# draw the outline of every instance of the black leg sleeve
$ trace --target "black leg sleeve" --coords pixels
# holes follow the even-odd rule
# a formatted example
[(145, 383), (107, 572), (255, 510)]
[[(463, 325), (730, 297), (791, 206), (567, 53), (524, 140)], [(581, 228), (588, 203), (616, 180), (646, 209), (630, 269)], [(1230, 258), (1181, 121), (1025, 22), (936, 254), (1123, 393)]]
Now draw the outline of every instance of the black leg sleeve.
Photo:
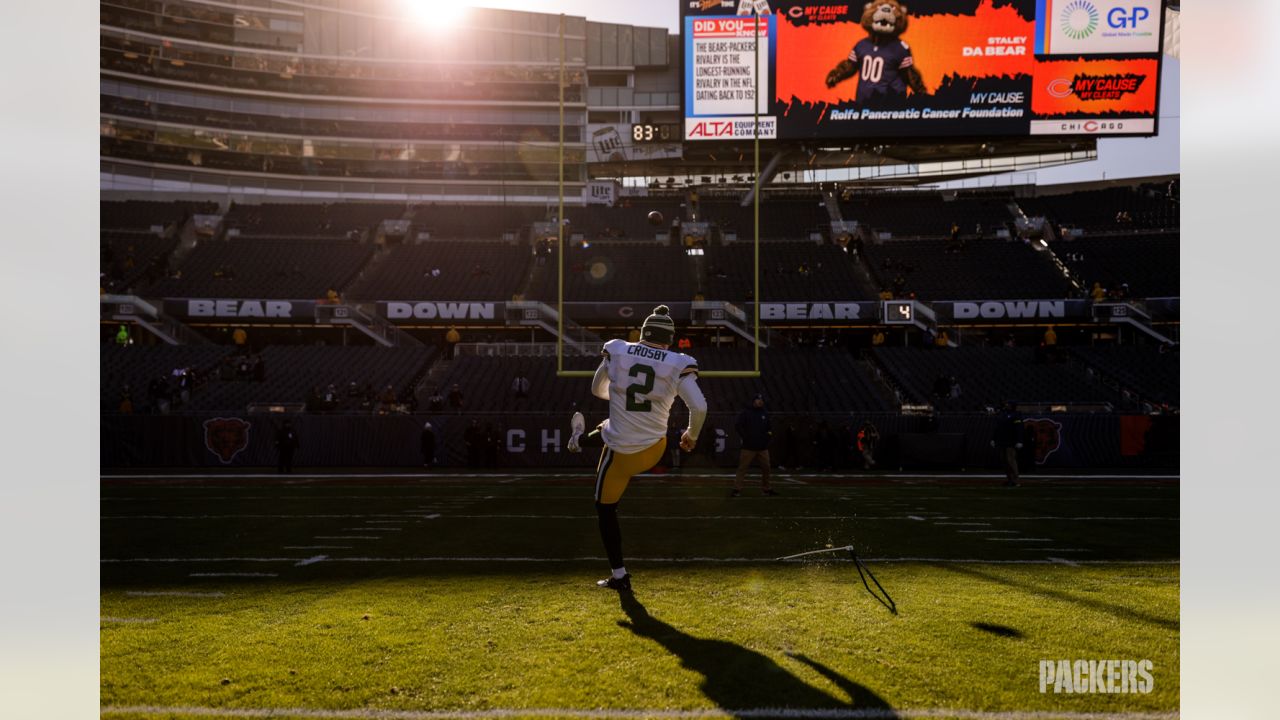
[(601, 536), (604, 544), (611, 568), (618, 568), (623, 567), (620, 526), (617, 515), (617, 503), (611, 504), (605, 504), (596, 502), (596, 506)]

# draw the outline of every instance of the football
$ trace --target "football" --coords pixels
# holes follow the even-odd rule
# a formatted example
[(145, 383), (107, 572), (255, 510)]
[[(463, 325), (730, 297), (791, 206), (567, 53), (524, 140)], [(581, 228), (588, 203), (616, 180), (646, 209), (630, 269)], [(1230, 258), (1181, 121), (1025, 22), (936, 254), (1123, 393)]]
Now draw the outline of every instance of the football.
[(664, 218), (661, 212), (655, 210), (650, 212), (647, 217), (650, 224), (656, 226), (662, 225), (664, 222)]

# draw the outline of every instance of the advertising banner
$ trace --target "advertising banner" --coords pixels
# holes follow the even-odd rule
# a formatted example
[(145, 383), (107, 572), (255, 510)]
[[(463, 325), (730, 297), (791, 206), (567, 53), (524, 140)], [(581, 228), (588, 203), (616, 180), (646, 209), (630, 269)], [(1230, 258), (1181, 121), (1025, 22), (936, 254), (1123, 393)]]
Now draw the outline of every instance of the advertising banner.
[(1091, 304), (1088, 300), (1013, 300), (975, 301), (939, 301), (930, 303), (939, 324), (997, 322), (1001, 323), (1020, 322), (1043, 323), (1047, 321), (1087, 319), (1091, 317)]
[(246, 320), (260, 322), (301, 320), (314, 321), (316, 302), (312, 300), (221, 299), (209, 298), (187, 299), (169, 299), (163, 301), (164, 313), (181, 320)]
[(685, 67), (684, 115), (687, 140), (741, 139), (754, 137), (753, 113), (760, 112), (760, 138), (802, 139), (923, 138), (1065, 134), (1151, 135), (1155, 133), (1162, 16), (1157, 0), (965, 0), (842, 2), (827, 0), (777, 0), (765, 16), (738, 15), (747, 2), (682, 2)]

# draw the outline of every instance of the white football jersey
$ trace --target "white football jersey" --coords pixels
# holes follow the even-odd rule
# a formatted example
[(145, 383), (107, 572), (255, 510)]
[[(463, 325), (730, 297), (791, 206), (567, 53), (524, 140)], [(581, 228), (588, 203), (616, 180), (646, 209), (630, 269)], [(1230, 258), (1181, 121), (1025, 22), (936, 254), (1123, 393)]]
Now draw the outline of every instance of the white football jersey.
[(667, 435), (669, 413), (682, 378), (698, 375), (696, 361), (688, 355), (643, 344), (614, 339), (604, 344), (604, 361), (609, 379), (609, 419), (604, 423), (602, 434), (605, 444), (616, 452), (633, 453), (647, 449)]

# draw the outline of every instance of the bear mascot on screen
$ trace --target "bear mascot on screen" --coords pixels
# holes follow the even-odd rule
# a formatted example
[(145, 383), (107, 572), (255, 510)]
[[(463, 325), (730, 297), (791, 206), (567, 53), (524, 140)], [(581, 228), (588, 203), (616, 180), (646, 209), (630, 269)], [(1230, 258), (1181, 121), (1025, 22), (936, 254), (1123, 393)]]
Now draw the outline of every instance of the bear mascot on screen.
[(926, 89), (909, 47), (901, 38), (908, 26), (908, 8), (895, 0), (876, 0), (865, 5), (860, 24), (869, 35), (855, 44), (847, 57), (828, 73), (825, 84), (830, 88), (855, 75), (860, 78), (855, 99), (859, 105), (871, 102), (905, 98), (909, 87), (917, 95), (925, 95)]

